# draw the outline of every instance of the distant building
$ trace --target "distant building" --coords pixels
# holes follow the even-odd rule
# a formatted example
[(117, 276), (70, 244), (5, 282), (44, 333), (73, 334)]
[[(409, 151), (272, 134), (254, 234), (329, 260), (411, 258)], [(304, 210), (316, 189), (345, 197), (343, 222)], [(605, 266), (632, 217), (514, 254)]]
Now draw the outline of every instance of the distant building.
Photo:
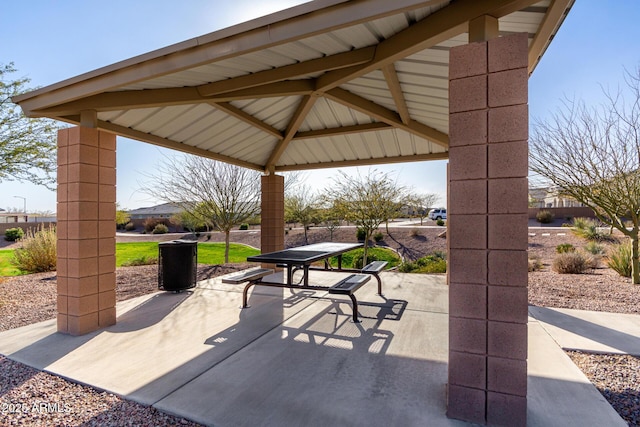
[(183, 208), (175, 204), (169, 203), (165, 203), (158, 205), (149, 207), (145, 207), (132, 210), (129, 211), (129, 214), (132, 220), (143, 220), (151, 218), (158, 219), (166, 218), (170, 218), (173, 216), (182, 212)]
[(583, 207), (584, 205), (571, 197), (564, 194), (556, 187), (550, 187), (548, 188), (531, 188), (529, 191), (530, 207), (537, 208), (560, 208)]

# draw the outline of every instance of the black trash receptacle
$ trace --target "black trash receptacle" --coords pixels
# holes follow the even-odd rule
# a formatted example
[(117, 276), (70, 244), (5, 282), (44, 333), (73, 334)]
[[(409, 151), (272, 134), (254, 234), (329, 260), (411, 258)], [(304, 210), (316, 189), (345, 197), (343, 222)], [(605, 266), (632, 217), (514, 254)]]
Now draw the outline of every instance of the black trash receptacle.
[(195, 287), (197, 275), (197, 241), (179, 240), (160, 242), (159, 244), (158, 288), (164, 290), (177, 292)]

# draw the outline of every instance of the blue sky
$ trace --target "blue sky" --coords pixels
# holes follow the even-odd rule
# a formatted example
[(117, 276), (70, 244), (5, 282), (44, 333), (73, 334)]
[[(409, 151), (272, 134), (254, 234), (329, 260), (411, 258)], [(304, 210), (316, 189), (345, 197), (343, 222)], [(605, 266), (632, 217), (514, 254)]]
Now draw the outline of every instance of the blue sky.
[[(249, 0), (219, 1), (191, 0), (179, 3), (174, 0), (112, 0), (105, 2), (90, 0), (3, 0), (0, 18), (0, 63), (13, 62), (18, 71), (17, 75), (31, 78), (31, 86), (45, 86), (112, 63), (301, 3), (293, 0)], [(637, 45), (640, 35), (640, 2), (636, 0), (618, 0), (612, 1), (578, 0), (530, 80), (529, 97), (532, 120), (546, 117), (559, 108), (562, 97), (583, 99), (589, 104), (603, 101), (600, 85), (616, 89), (622, 79), (624, 68), (632, 70), (640, 65), (640, 49)], [(151, 205), (156, 202), (137, 190), (145, 172), (152, 171), (163, 155), (170, 155), (174, 152), (119, 137), (117, 157), (118, 188), (117, 197), (120, 207), (131, 208)], [(395, 173), (400, 183), (413, 187), (419, 192), (440, 193), (444, 205), (446, 192), (446, 161), (384, 166), (376, 169)], [(55, 193), (30, 184), (5, 181), (0, 183), (0, 208), (22, 208), (23, 200), (14, 196), (27, 197), (27, 211), (55, 211)], [(332, 170), (309, 172), (307, 183), (320, 190), (336, 172)]]

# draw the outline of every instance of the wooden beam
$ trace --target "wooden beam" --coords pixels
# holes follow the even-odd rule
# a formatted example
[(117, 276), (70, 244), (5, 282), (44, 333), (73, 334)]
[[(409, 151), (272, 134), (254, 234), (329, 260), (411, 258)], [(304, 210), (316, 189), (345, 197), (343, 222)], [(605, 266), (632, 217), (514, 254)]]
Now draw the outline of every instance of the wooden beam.
[(302, 132), (297, 132), (292, 139), (292, 141), (316, 138), (330, 137), (349, 134), (367, 132), (388, 129), (393, 129), (393, 127), (385, 123), (377, 122), (358, 125), (346, 126), (335, 128), (321, 129)]
[(328, 56), (250, 74), (215, 82), (198, 87), (198, 92), (203, 96), (211, 96), (254, 87), (307, 75), (339, 69), (368, 62), (373, 58), (375, 51), (375, 46), (372, 46), (351, 51)]
[(325, 97), (333, 100), (370, 116), (378, 120), (400, 129), (404, 130), (415, 135), (433, 142), (446, 148), (449, 146), (449, 135), (411, 119), (407, 124), (403, 123), (400, 117), (397, 113), (371, 101), (345, 90), (340, 88), (335, 88), (325, 93)]
[(284, 138), (282, 132), (275, 128), (236, 107), (229, 103), (223, 102), (225, 103), (210, 103), (213, 107), (237, 118), (242, 121), (267, 133), (281, 140)]
[(76, 114), (84, 110), (94, 110), (99, 112), (132, 109), (159, 107), (168, 106), (189, 104), (205, 102), (209, 99), (203, 97), (198, 93), (196, 88), (187, 88), (178, 88), (124, 91), (107, 92), (48, 108), (34, 111), (35, 115), (49, 117), (59, 115), (65, 116)]
[(314, 91), (315, 87), (314, 82), (310, 80), (291, 80), (287, 81), (277, 82), (251, 88), (234, 91), (212, 96), (205, 99), (214, 102), (227, 102), (235, 100), (251, 99), (275, 97), (310, 95)]
[(395, 104), (401, 119), (404, 124), (408, 124), (411, 119), (410, 115), (399, 80), (394, 64), (389, 64), (382, 67), (382, 71)]
[(199, 148), (191, 146), (175, 141), (157, 136), (152, 134), (139, 131), (126, 127), (103, 121), (98, 121), (98, 128), (122, 136), (163, 147), (220, 161), (251, 169), (262, 171), (264, 166), (248, 162)]
[(277, 143), (266, 164), (265, 170), (272, 170), (282, 155), (304, 121), (308, 113), (312, 108), (318, 98), (317, 96), (304, 96), (286, 129), (283, 139)]
[(557, 29), (562, 23), (566, 15), (573, 5), (575, 0), (556, 0), (551, 3), (548, 9), (543, 21), (529, 47), (528, 60), (528, 70), (530, 75), (534, 70), (547, 47), (551, 37)]
[(489, 41), (488, 40), (499, 37), (499, 24), (498, 19), (492, 16), (484, 15), (474, 19), (469, 22), (468, 39), (469, 43)]
[(276, 167), (274, 172), (281, 172), (301, 170), (309, 170), (331, 168), (336, 168), (358, 166), (378, 165), (400, 163), (440, 160), (446, 160), (449, 156), (448, 152), (442, 153), (421, 154), (406, 156), (388, 157), (364, 159), (330, 162), (312, 163), (300, 165), (289, 165)]
[(467, 31), (469, 21), (483, 15), (489, 15), (499, 18), (534, 4), (537, 0), (457, 0), (385, 40), (378, 45), (374, 59), (363, 65), (351, 67), (349, 72), (338, 70), (326, 73), (317, 79), (316, 91), (327, 91), (351, 80), (411, 55), (431, 47)]

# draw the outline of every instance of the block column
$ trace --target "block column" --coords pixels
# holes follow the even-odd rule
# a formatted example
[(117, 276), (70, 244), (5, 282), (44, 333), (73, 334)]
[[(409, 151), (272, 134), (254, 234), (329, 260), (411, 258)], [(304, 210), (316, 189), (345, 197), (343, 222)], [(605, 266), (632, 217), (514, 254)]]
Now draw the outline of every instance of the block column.
[(492, 425), (525, 426), (527, 403), (527, 272), (528, 77), (527, 34), (517, 34), (453, 48), (450, 52), (450, 75), (449, 228), (449, 329), (448, 416), (472, 422)]
[(58, 317), (58, 331), (73, 335), (81, 335), (114, 324), (116, 320), (115, 273), (116, 136), (93, 128), (79, 126), (58, 131), (57, 253)]
[(273, 174), (261, 176), (261, 183), (262, 187), (261, 194), (261, 249), (262, 253), (284, 250), (284, 176)]

